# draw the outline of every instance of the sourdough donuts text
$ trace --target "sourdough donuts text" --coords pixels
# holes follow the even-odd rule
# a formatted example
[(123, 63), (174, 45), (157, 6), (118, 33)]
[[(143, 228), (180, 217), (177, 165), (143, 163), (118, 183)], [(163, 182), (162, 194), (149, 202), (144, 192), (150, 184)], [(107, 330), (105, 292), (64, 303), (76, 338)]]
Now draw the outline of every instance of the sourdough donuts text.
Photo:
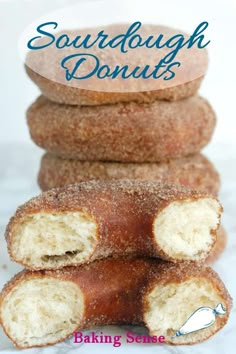
[[(136, 79), (158, 79), (169, 80), (175, 77), (175, 69), (181, 66), (181, 62), (176, 60), (177, 53), (185, 46), (188, 50), (195, 45), (200, 49), (205, 48), (211, 41), (205, 42), (204, 32), (208, 26), (208, 22), (203, 22), (198, 25), (191, 35), (187, 38), (182, 34), (177, 34), (167, 39), (162, 33), (155, 35), (150, 35), (145, 38), (138, 32), (142, 26), (142, 22), (135, 22), (128, 28), (126, 32), (112, 37), (103, 30), (99, 31), (96, 37), (92, 37), (89, 33), (84, 36), (78, 35), (73, 38), (71, 38), (65, 33), (55, 37), (51, 30), (55, 30), (58, 26), (58, 22), (49, 22), (41, 24), (37, 28), (38, 36), (32, 38), (28, 41), (27, 45), (30, 50), (39, 50), (54, 45), (58, 50), (70, 47), (76, 50), (81, 48), (87, 50), (95, 46), (99, 49), (111, 48), (112, 49), (117, 48), (123, 54), (127, 53), (132, 49), (135, 57), (135, 49), (143, 47), (149, 49), (166, 49), (165, 55), (155, 66), (146, 64), (145, 66), (130, 67), (130, 63), (123, 65), (115, 65), (113, 68), (106, 64), (102, 64), (98, 56), (92, 53), (85, 53), (77, 52), (63, 58), (60, 64), (65, 71), (66, 80), (69, 81), (73, 79), (78, 80), (84, 80), (95, 76), (99, 79), (103, 79), (108, 78), (115, 79), (119, 77), (123, 79), (133, 78)], [(84, 66), (89, 63), (89, 70)], [(44, 39), (44, 43), (37, 40)]]

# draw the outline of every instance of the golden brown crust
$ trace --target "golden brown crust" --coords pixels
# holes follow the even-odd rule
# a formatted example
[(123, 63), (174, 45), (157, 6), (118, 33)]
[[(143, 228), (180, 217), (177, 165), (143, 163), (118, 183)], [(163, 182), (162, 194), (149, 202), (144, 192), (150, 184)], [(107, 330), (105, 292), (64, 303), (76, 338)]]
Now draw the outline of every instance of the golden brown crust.
[(53, 103), (41, 96), (28, 110), (27, 116), (31, 137), (37, 145), (58, 156), (65, 158), (92, 161), (153, 162), (165, 161), (197, 153), (210, 141), (215, 125), (215, 114), (207, 101), (200, 97), (196, 96), (183, 100), (170, 103), (163, 101), (157, 101), (151, 104), (143, 104), (131, 103), (91, 107), (69, 106)]
[[(131, 259), (127, 258), (121, 259), (108, 259), (99, 260), (81, 267), (66, 267), (59, 270), (30, 272), (29, 270), (24, 270), (16, 275), (13, 279), (6, 284), (0, 296), (0, 310), (2, 300), (18, 285), (29, 279), (35, 279), (49, 277), (57, 278), (62, 281), (71, 281), (79, 286), (84, 295), (85, 305), (84, 316), (76, 330), (90, 328), (97, 325), (114, 324), (122, 324), (129, 323), (138, 324), (143, 322), (141, 309), (142, 307), (141, 290), (147, 282), (149, 273), (152, 269), (152, 264), (158, 264), (158, 261), (153, 261), (150, 259)], [(18, 345), (13, 338), (10, 337), (5, 328), (3, 319), (0, 316), (0, 322), (6, 334), (13, 342), (18, 347), (23, 349), (23, 347)], [(129, 276), (124, 276), (124, 272), (129, 271)], [(56, 344), (53, 342), (49, 343), (45, 343), (45, 345)]]
[(220, 227), (217, 231), (217, 235), (216, 242), (212, 250), (207, 258), (205, 262), (206, 264), (210, 265), (217, 261), (224, 251), (226, 247), (227, 243), (227, 234), (225, 230), (221, 225)]
[[(139, 259), (125, 258), (116, 259), (108, 258), (80, 267), (67, 267), (63, 269), (55, 271), (43, 271), (33, 272), (25, 270), (14, 277), (9, 283), (5, 285), (0, 297), (0, 310), (1, 308), (3, 299), (16, 287), (29, 279), (34, 279), (51, 277), (59, 279), (61, 281), (70, 281), (77, 285), (82, 291), (85, 301), (85, 306), (84, 315), (76, 330), (86, 329), (97, 325), (134, 323), (135, 324), (143, 324), (144, 316), (147, 306), (146, 300), (148, 294), (153, 287), (158, 284), (166, 285), (170, 283), (179, 284), (189, 279), (207, 279), (213, 286), (216, 292), (222, 299), (227, 309), (227, 314), (218, 320), (217, 331), (221, 329), (227, 322), (232, 304), (232, 300), (226, 288), (216, 273), (208, 267), (201, 267), (194, 263), (184, 263), (175, 265), (171, 263), (152, 259)], [(4, 325), (4, 319), (0, 318), (5, 333), (9, 336)], [(14, 338), (10, 338), (16, 346), (20, 347), (14, 340)], [(53, 344), (55, 343), (46, 343), (43, 345)]]
[(47, 152), (42, 158), (38, 178), (39, 185), (43, 191), (57, 187), (62, 187), (71, 184), (79, 183), (89, 180), (106, 180), (127, 179), (150, 180), (162, 182), (166, 182), (188, 186), (194, 189), (199, 189), (214, 195), (218, 195), (220, 184), (220, 180), (219, 175), (210, 161), (201, 154), (191, 156), (160, 163), (127, 163), (105, 162), (96, 162), (62, 159)]
[[(126, 255), (130, 254), (143, 256), (160, 257), (174, 262), (180, 261), (165, 253), (156, 240), (154, 234), (154, 222), (160, 212), (172, 202), (177, 201), (191, 200), (192, 201), (207, 197), (216, 199), (202, 192), (190, 189), (183, 186), (178, 186), (148, 181), (120, 180), (118, 181), (91, 181), (56, 189), (49, 190), (34, 198), (18, 208), (15, 214), (11, 219), (6, 230), (6, 236), (9, 254), (13, 260), (27, 267), (28, 265), (17, 259), (17, 254), (13, 254), (12, 245), (14, 237), (19, 237), (16, 233), (15, 228), (28, 216), (39, 212), (48, 213), (58, 213), (79, 211), (84, 212), (91, 216), (95, 221), (97, 225), (97, 244), (94, 253), (90, 256), (89, 261), (113, 255)], [(216, 234), (216, 230), (211, 230), (212, 237), (214, 242), (205, 253), (206, 258), (215, 242)], [(31, 269), (40, 269), (36, 267), (30, 268)]]
[(26, 66), (25, 67), (26, 71), (31, 80), (39, 87), (43, 95), (52, 101), (62, 104), (92, 106), (108, 104), (114, 104), (122, 102), (153, 103), (156, 100), (160, 100), (175, 101), (192, 96), (198, 91), (204, 76), (177, 86), (167, 88), (162, 90), (137, 92), (107, 92), (86, 90), (68, 86), (50, 80), (40, 75)]

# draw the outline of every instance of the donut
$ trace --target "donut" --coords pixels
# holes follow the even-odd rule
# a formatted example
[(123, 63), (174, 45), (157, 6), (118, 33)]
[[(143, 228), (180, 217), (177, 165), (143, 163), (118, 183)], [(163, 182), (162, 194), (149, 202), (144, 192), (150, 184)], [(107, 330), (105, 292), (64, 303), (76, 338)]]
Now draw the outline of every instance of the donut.
[(210, 252), (216, 240), (216, 231), (218, 227), (222, 208), (216, 198), (205, 193), (180, 186), (155, 182), (128, 180), (118, 181), (90, 181), (51, 190), (45, 192), (22, 205), (11, 219), (6, 230), (6, 237), (8, 245), (8, 250), (12, 260), (32, 270), (43, 269), (52, 269), (75, 265), (92, 261), (96, 259), (111, 256), (135, 255), (141, 256), (158, 257), (175, 262), (186, 261), (204, 261)]
[[(221, 329), (227, 322), (232, 304), (231, 298), (227, 290), (217, 274), (210, 268), (188, 263), (175, 264), (153, 259), (134, 259), (105, 259), (96, 261), (90, 264), (77, 267), (70, 267), (55, 271), (39, 271), (33, 272), (25, 270), (14, 277), (4, 288), (0, 296), (0, 319), (4, 330), (6, 334), (18, 348), (38, 347), (56, 343), (63, 340), (79, 330), (88, 329), (101, 325), (120, 324), (145, 324), (151, 336), (165, 336), (165, 342), (177, 345), (192, 344), (204, 341)], [(194, 311), (201, 307), (209, 307), (213, 310), (217, 304), (222, 304), (226, 310), (226, 314), (222, 316), (216, 316), (214, 324), (206, 329), (175, 338), (171, 338), (180, 328)]]
[(220, 184), (220, 180), (219, 175), (210, 161), (201, 154), (191, 156), (160, 163), (127, 163), (94, 161), (94, 162), (74, 160), (64, 159), (60, 158), (47, 152), (42, 158), (41, 165), (38, 176), (38, 184), (43, 191), (57, 187), (62, 187), (66, 185), (78, 183), (89, 180), (106, 180), (127, 179), (150, 180), (186, 185), (194, 189), (199, 189), (214, 195), (218, 195)]
[(156, 101), (152, 104), (122, 103), (114, 105), (106, 105), (94, 107), (69, 106), (53, 103), (41, 96), (36, 101), (28, 110), (27, 116), (30, 133), (33, 140), (37, 145), (60, 157), (85, 161), (109, 161), (132, 162), (154, 162), (165, 161), (197, 153), (210, 141), (215, 125), (215, 115), (207, 100), (197, 96), (175, 102)]
[(81, 89), (69, 86), (63, 85), (55, 81), (50, 80), (34, 71), (26, 65), (25, 68), (29, 77), (39, 88), (42, 94), (50, 100), (62, 104), (86, 106), (94, 106), (110, 104), (114, 104), (122, 102), (152, 103), (156, 100), (176, 101), (185, 98), (195, 95), (199, 89), (204, 78), (203, 76), (180, 85), (170, 87), (165, 89), (148, 91), (134, 92), (112, 92), (96, 91)]
[(227, 243), (227, 234), (225, 230), (221, 225), (217, 232), (217, 238), (214, 246), (212, 250), (208, 256), (205, 262), (206, 264), (210, 265), (217, 261), (224, 251), (226, 247)]
[[(68, 81), (62, 63), (63, 59), (73, 54), (94, 55), (99, 59), (100, 63), (112, 68), (128, 65), (130, 72), (138, 66), (142, 69), (148, 64), (150, 68), (149, 73), (169, 53), (174, 52), (178, 44), (176, 34), (184, 36), (186, 44), (190, 35), (179, 30), (163, 26), (143, 24), (139, 32), (145, 39), (153, 34), (155, 38), (162, 34), (161, 48), (147, 48), (143, 46), (137, 49), (127, 48), (127, 53), (122, 53), (119, 47), (98, 49), (98, 45), (88, 49), (70, 46), (59, 50), (54, 43), (65, 33), (70, 39), (71, 43), (77, 35), (84, 37), (89, 33), (94, 40), (102, 29), (111, 37), (118, 36), (127, 31), (129, 24), (113, 24), (106, 27), (69, 30), (53, 33), (55, 41), (49, 47), (39, 50), (31, 50), (26, 57), (26, 72), (34, 83), (39, 87), (43, 94), (51, 100), (60, 103), (75, 105), (99, 105), (133, 101), (141, 103), (148, 103), (158, 100), (177, 100), (191, 96), (196, 93), (207, 70), (208, 62), (207, 49), (199, 49), (196, 44), (190, 47), (184, 46), (175, 53), (172, 63), (179, 62), (180, 66), (174, 71), (175, 75), (171, 80), (163, 80), (163, 77), (152, 79), (135, 79), (131, 76), (128, 80), (119, 76), (112, 80), (108, 78), (98, 79), (95, 74), (85, 80), (78, 80), (74, 78)], [(94, 65), (87, 59), (83, 64), (82, 71), (89, 73)], [(168, 48), (163, 43), (175, 35), (174, 43)], [(76, 62), (66, 64), (70, 71)], [(165, 69), (159, 69), (163, 71), (168, 67), (170, 62), (166, 62)], [(39, 45), (43, 38), (33, 45)]]

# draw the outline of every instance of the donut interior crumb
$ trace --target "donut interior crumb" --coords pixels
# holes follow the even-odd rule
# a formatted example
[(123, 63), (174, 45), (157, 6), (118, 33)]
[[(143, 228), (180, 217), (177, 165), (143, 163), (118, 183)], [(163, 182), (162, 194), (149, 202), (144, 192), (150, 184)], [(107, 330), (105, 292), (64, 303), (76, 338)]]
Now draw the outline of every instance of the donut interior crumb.
[[(59, 268), (70, 265), (76, 265), (88, 262), (94, 253), (101, 237), (98, 231), (98, 220), (93, 217), (89, 214), (83, 211), (63, 211), (59, 212), (43, 210), (35, 213), (26, 215), (19, 220), (14, 226), (13, 232), (15, 236), (12, 240), (11, 249), (14, 256), (14, 260), (26, 265), (32, 269), (48, 269)], [(204, 197), (197, 199), (190, 199), (173, 201), (166, 205), (160, 212), (158, 211), (153, 223), (153, 232), (155, 241), (152, 246), (154, 252), (161, 250), (160, 256), (175, 261), (183, 261), (187, 260), (196, 261), (201, 261), (205, 259), (214, 245), (215, 239), (215, 231), (218, 226), (221, 206), (219, 205), (218, 201), (210, 197)]]
[[(38, 278), (37, 272), (35, 276), (24, 280), (14, 286), (2, 300), (0, 311), (1, 318), (4, 319), (4, 327), (10, 338), (14, 339), (15, 344), (20, 348), (51, 344), (62, 340), (70, 335), (82, 324), (86, 307), (86, 302), (80, 287), (73, 282), (54, 277), (46, 276)], [(183, 325), (192, 314), (199, 308), (205, 306), (213, 309), (220, 303), (225, 307), (225, 300), (221, 294), (216, 288), (214, 283), (209, 281), (206, 277), (197, 276), (193, 276), (185, 280), (180, 281), (176, 278), (171, 281), (159, 280), (155, 282), (153, 287), (144, 296), (144, 305), (143, 320), (149, 330), (150, 335), (154, 336), (164, 335), (167, 343), (178, 344), (189, 344), (204, 340), (217, 331), (221, 326), (220, 322), (221, 318), (217, 316), (214, 324), (204, 330), (178, 337), (173, 339), (172, 337)]]
[(201, 307), (209, 307), (213, 309), (220, 303), (224, 304), (223, 300), (215, 290), (212, 284), (207, 279), (194, 277), (184, 282), (180, 283), (173, 282), (165, 285), (161, 284), (157, 284), (147, 296), (146, 299), (147, 308), (144, 314), (144, 320), (152, 335), (158, 335), (161, 333), (165, 336), (168, 342), (175, 344), (184, 344), (204, 340), (213, 333), (214, 333), (218, 325), (219, 318), (217, 316), (215, 323), (202, 331), (197, 331), (194, 333), (184, 335), (176, 338), (172, 338), (175, 334), (195, 311)]
[(212, 234), (212, 230), (216, 230), (219, 222), (220, 207), (218, 202), (211, 198), (200, 198), (202, 199), (194, 200), (176, 201), (170, 204), (157, 215), (154, 222), (154, 232), (156, 241), (165, 253), (177, 260), (200, 260), (205, 259), (214, 242), (214, 238)]
[(48, 277), (44, 279), (30, 279), (21, 283), (10, 292), (3, 301), (1, 308), (1, 315), (4, 320), (4, 325), (11, 338), (14, 338), (15, 343), (20, 347), (31, 346), (38, 346), (47, 343), (51, 343), (63, 339), (75, 330), (83, 315), (84, 307), (84, 302), (82, 293), (76, 285), (69, 281), (62, 281)]
[(14, 253), (23, 264), (27, 264), (37, 268), (51, 268), (61, 266), (78, 264), (87, 260), (93, 252), (97, 243), (97, 226), (92, 217), (82, 212), (75, 212), (53, 213), (40, 212), (25, 217), (21, 222), (16, 225), (15, 234), (19, 236), (14, 238), (13, 249)]

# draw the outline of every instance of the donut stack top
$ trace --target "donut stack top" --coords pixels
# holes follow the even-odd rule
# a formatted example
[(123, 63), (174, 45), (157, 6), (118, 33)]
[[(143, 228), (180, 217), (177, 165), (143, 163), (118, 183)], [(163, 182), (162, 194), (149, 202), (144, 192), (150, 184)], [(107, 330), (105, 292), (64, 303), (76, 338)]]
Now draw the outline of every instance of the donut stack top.
[[(151, 86), (147, 84), (147, 91), (137, 92), (104, 92), (104, 81), (96, 82), (96, 91), (82, 89), (61, 84), (58, 77), (63, 74), (55, 66), (59, 50), (49, 48), (43, 52), (39, 59), (38, 53), (30, 52), (28, 56), (35, 70), (26, 65), (26, 70), (31, 79), (36, 83), (41, 90), (43, 95), (28, 109), (27, 118), (31, 136), (35, 143), (53, 155), (64, 158), (85, 161), (103, 161), (128, 162), (162, 162), (198, 153), (210, 141), (215, 125), (215, 114), (207, 101), (196, 95), (207, 68), (207, 50), (196, 51), (195, 55), (189, 55), (188, 49), (179, 53), (182, 64), (180, 75), (181, 83), (176, 86), (168, 87), (156, 90), (148, 90)], [(153, 25), (146, 28), (152, 33), (164, 33), (169, 36), (180, 33), (174, 29)], [(53, 80), (42, 76), (36, 68), (47, 68), (50, 62), (50, 76)], [(113, 34), (123, 33), (125, 25), (115, 25), (106, 27), (112, 29)], [(130, 60), (143, 63), (149, 59), (140, 57), (136, 58), (130, 55)], [(201, 75), (192, 79), (191, 70), (198, 70)], [(78, 31), (67, 31), (73, 39)], [(125, 83), (120, 80), (117, 85), (123, 87)], [(98, 29), (92, 29), (92, 33), (98, 33)], [(150, 58), (153, 65), (156, 58)], [(89, 33), (88, 29), (81, 33)]]

